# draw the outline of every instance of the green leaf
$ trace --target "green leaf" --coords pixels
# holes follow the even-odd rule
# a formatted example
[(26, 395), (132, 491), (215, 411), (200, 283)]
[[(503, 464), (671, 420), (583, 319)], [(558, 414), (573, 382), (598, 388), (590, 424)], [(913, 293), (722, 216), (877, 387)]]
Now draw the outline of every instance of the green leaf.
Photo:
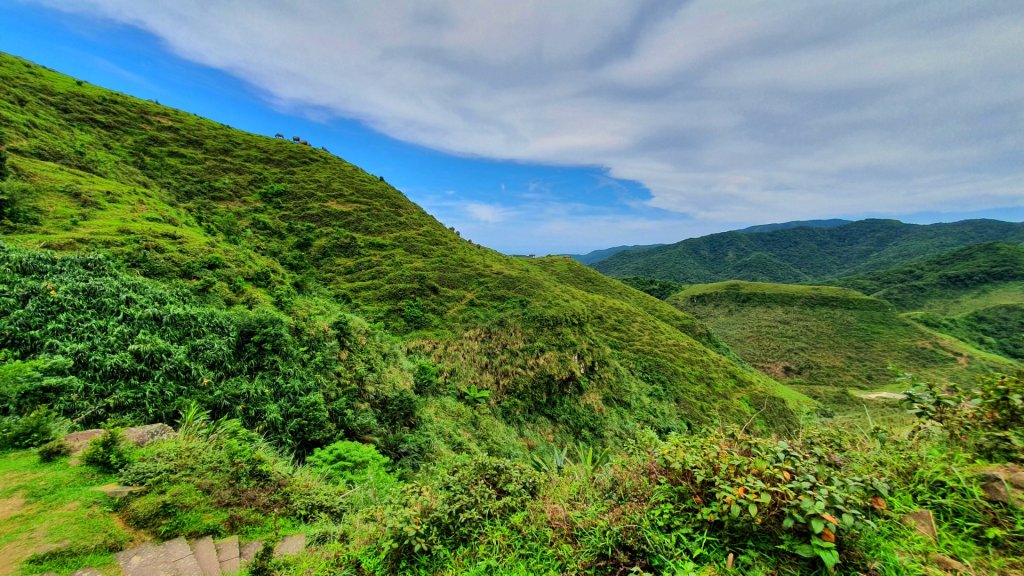
[(748, 511), (751, 517), (756, 517), (758, 510), (757, 505), (753, 503), (750, 503), (748, 507)]
[(735, 518), (739, 516), (741, 512), (741, 508), (738, 504), (734, 503), (735, 504), (732, 504), (730, 508), (730, 512), (731, 516)]
[(810, 519), (810, 523), (813, 533), (818, 534), (824, 529), (825, 523), (823, 519), (816, 517)]
[(782, 525), (783, 529), (788, 530), (792, 528), (795, 524), (795, 520), (790, 516), (788, 516), (783, 520)]

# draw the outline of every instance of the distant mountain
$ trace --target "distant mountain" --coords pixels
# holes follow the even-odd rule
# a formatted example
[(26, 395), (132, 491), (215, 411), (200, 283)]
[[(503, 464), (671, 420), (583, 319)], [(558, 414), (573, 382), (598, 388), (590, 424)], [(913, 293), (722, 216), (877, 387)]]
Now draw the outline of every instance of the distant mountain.
[(824, 219), (822, 220), (815, 220), (795, 221), (751, 226), (736, 231), (742, 233), (759, 233), (803, 227), (812, 228), (832, 228), (852, 223), (855, 221), (840, 219)]
[[(802, 227), (813, 228), (831, 228), (851, 223), (854, 221), (839, 219), (829, 219), (825, 220), (816, 220), (796, 221), (757, 225), (734, 231), (740, 233), (758, 233)], [(585, 254), (574, 254), (569, 256), (578, 262), (588, 265), (592, 265), (599, 261), (606, 259), (621, 252), (643, 250), (662, 246), (666, 244), (652, 244), (650, 245), (625, 245), (596, 250)]]
[(624, 251), (635, 250), (642, 250), (664, 245), (662, 244), (653, 244), (651, 245), (626, 245), (597, 250), (592, 251), (586, 254), (572, 254), (567, 256), (585, 265), (590, 265)]
[(1012, 223), (993, 220), (974, 220), (926, 225), (907, 224), (894, 220), (869, 219), (832, 227), (794, 227), (756, 233), (734, 231), (711, 235), (653, 248), (621, 252), (593, 264), (598, 271), (614, 277), (636, 276), (675, 281), (686, 284), (738, 280), (790, 283), (812, 283), (886, 269), (956, 248), (989, 241), (1024, 242), (1024, 223)]

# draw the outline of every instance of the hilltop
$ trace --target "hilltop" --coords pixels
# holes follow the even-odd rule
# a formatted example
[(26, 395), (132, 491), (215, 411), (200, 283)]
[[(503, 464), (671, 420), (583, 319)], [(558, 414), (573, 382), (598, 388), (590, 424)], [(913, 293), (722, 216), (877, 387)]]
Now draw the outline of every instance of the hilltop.
[(710, 235), (654, 248), (622, 252), (595, 263), (594, 269), (614, 277), (637, 276), (686, 283), (706, 283), (730, 280), (787, 283), (821, 283), (827, 280), (881, 270), (956, 248), (989, 241), (1024, 242), (1024, 223), (1013, 223), (990, 220), (976, 220), (926, 225), (905, 224), (894, 220), (864, 220), (832, 227), (794, 227), (756, 233), (737, 231)]
[[(6, 153), (2, 219), (6, 281), (13, 286), (52, 284), (57, 297), (31, 293), (7, 304), (33, 310), (35, 315), (0, 322), (0, 346), (24, 361), (43, 357), (54, 351), (77, 356), (67, 373), (81, 382), (84, 404), (107, 402), (103, 349), (124, 346), (142, 366), (128, 380), (135, 396), (118, 409), (129, 419), (168, 418), (189, 400), (197, 400), (216, 415), (236, 416), (256, 426), (260, 418), (221, 398), (220, 389), (254, 387), (276, 420), (270, 428), (285, 445), (305, 451), (339, 437), (372, 439), (390, 456), (426, 458), (446, 450), (515, 453), (557, 439), (604, 443), (642, 424), (665, 430), (751, 418), (750, 399), (777, 399), (777, 409), (757, 416), (764, 427), (785, 426), (793, 417), (782, 396), (801, 402), (801, 398), (730, 358), (727, 351), (692, 317), (564, 258), (526, 259), (508, 257), (460, 238), (384, 181), (322, 149), (285, 139), (253, 135), (183, 112), (92, 86), (5, 54), (0, 57), (0, 141)], [(72, 326), (87, 317), (104, 324), (124, 314), (103, 301), (85, 298), (66, 311), (60, 279), (74, 279), (74, 286), (123, 285), (130, 297), (163, 315), (193, 308), (222, 328), (219, 346), (236, 350), (237, 371), (222, 372), (215, 355), (180, 342), (175, 332), (186, 328), (141, 319), (92, 352)], [(142, 397), (166, 378), (180, 378), (158, 412), (142, 404)], [(290, 426), (282, 407), (299, 402), (317, 417), (300, 427)], [(260, 346), (279, 352), (272, 371), (258, 371)], [(180, 377), (161, 373), (159, 357), (181, 358)], [(239, 337), (247, 325), (259, 334), (251, 350)], [(95, 423), (110, 410), (88, 412)]]

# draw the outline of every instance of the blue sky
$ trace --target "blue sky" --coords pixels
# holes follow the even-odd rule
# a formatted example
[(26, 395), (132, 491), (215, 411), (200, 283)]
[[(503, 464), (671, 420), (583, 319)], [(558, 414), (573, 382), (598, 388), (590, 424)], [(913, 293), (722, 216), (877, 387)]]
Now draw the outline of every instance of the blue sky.
[(759, 223), (812, 218), (892, 217), (919, 223), (977, 217), (1024, 220), (1024, 6), (1018, 3), (810, 2), (612, 0), (499, 2), (431, 0), (377, 2), (303, 0), (290, 3), (234, 0), (41, 0), (0, 3), (0, 49), (97, 84), (193, 112), (251, 132), (297, 134), (388, 180), (439, 219), (475, 241), (509, 253), (583, 252), (615, 245), (665, 242)]

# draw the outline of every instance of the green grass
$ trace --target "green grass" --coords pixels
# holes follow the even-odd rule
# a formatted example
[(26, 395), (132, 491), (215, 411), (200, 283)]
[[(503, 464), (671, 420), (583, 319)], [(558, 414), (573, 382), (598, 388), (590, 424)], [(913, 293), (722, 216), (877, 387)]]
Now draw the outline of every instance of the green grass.
[(68, 574), (82, 567), (91, 566), (106, 574), (119, 574), (113, 554), (138, 539), (137, 533), (123, 526), (111, 509), (110, 499), (93, 488), (112, 482), (113, 476), (99, 473), (87, 467), (69, 467), (66, 460), (42, 464), (33, 450), (0, 454), (0, 538), (0, 574), (38, 574), (48, 572)]
[(933, 333), (901, 316), (895, 308), (886, 302), (844, 288), (736, 282), (692, 286), (670, 297), (668, 301), (706, 322), (742, 359), (771, 376), (820, 400), (827, 406), (861, 411), (864, 406), (842, 389), (881, 389), (894, 379), (887, 367), (891, 365), (922, 378), (968, 383), (988, 371), (1007, 371), (1017, 367), (1012, 361), (974, 349), (950, 337)]

